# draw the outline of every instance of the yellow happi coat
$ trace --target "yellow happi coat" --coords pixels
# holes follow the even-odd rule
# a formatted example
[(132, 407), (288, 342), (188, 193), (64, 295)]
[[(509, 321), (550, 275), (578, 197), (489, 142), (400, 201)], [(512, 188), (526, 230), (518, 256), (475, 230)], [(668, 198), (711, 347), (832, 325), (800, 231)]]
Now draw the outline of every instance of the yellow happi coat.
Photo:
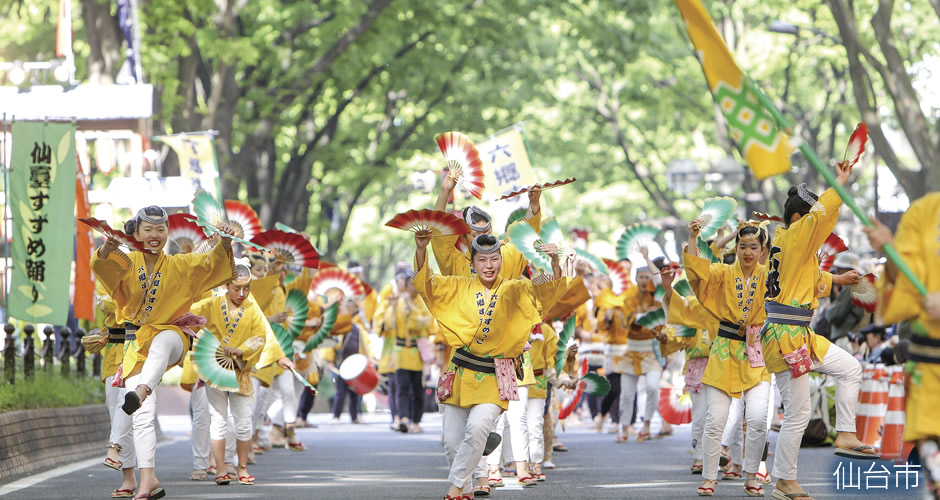
[(383, 344), (381, 353), (378, 364), (378, 373), (385, 375), (394, 373), (395, 369), (393, 363), (393, 348), (395, 343), (394, 318), (394, 309), (390, 306), (396, 301), (397, 291), (397, 286), (392, 282), (384, 286), (379, 293), (378, 302), (375, 313), (373, 326), (376, 332), (383, 340)]
[(152, 274), (148, 277), (143, 253), (134, 251), (127, 255), (119, 250), (110, 253), (106, 259), (98, 258), (99, 249), (92, 255), (91, 268), (118, 306), (122, 320), (137, 325), (136, 339), (125, 343), (123, 363), (123, 378), (127, 379), (140, 371), (154, 337), (162, 331), (172, 330), (182, 338), (185, 352), (189, 350), (190, 338), (172, 323), (188, 312), (198, 297), (207, 291), (230, 281), (234, 276), (234, 265), (231, 251), (227, 251), (221, 244), (217, 244), (209, 253), (167, 255), (161, 252), (154, 266)]
[(555, 305), (549, 311), (544, 314), (544, 321), (549, 322), (564, 318), (576, 311), (591, 298), (590, 292), (584, 284), (581, 275), (569, 280), (568, 288), (564, 294)]
[(670, 302), (667, 308), (667, 323), (684, 326), (697, 329), (694, 337), (681, 337), (669, 336), (665, 342), (661, 342), (661, 354), (665, 357), (680, 350), (685, 350), (686, 363), (683, 368), (684, 373), (690, 359), (708, 357), (710, 352), (713, 339), (717, 334), (718, 321), (698, 300), (695, 296), (683, 297), (673, 290)]
[[(705, 258), (685, 253), (683, 257), (689, 282), (699, 302), (719, 320), (745, 326), (762, 325), (766, 317), (764, 301), (767, 266), (756, 265), (749, 280), (745, 280), (740, 260), (731, 265), (720, 263), (712, 264)], [(746, 343), (719, 336), (716, 329), (702, 383), (720, 389), (735, 398), (762, 381), (770, 382), (770, 375), (764, 367), (752, 367), (746, 353)]]
[[(266, 318), (273, 316), (286, 309), (286, 294), (284, 286), (280, 282), (280, 273), (252, 279), (251, 288), (251, 296)], [(270, 387), (276, 371), (281, 369), (273, 364), (284, 355), (283, 350), (269, 326), (262, 355), (266, 363), (256, 363), (251, 375), (259, 379), (264, 387)]]
[(646, 350), (646, 346), (651, 346), (656, 332), (636, 323), (636, 319), (661, 307), (660, 303), (654, 299), (652, 279), (648, 284), (648, 289), (645, 293), (641, 293), (638, 287), (631, 287), (634, 293), (628, 293), (623, 305), (624, 313), (628, 319), (629, 327), (627, 331), (627, 349), (622, 373), (637, 375), (642, 375), (648, 372), (659, 368), (659, 363), (652, 348)]
[[(423, 300), (418, 297), (412, 298), (405, 294), (400, 296), (394, 308), (395, 320), (395, 342), (393, 346), (393, 358), (392, 363), (396, 370), (422, 371), (424, 365), (417, 344), (417, 338), (428, 338), (434, 326), (434, 319)], [(405, 342), (406, 346), (397, 345), (399, 339)]]
[[(814, 310), (818, 305), (818, 299), (826, 289), (831, 288), (831, 275), (827, 276), (820, 270), (817, 251), (833, 231), (838, 218), (842, 200), (832, 188), (825, 191), (808, 214), (802, 217), (787, 228), (777, 227), (768, 262), (767, 301), (774, 301), (784, 305)], [(821, 362), (831, 343), (824, 337), (816, 334), (808, 327), (768, 324), (762, 336), (762, 350), (768, 372), (778, 373), (789, 369), (782, 355), (798, 350), (805, 344), (812, 358)]]
[[(113, 328), (118, 328), (123, 326), (123, 321), (117, 318), (118, 310), (117, 305), (110, 296), (101, 281), (97, 280), (95, 284), (96, 303), (99, 311), (104, 313), (103, 318), (104, 330), (105, 332)], [(101, 352), (102, 356), (102, 364), (101, 377), (103, 382), (109, 376), (115, 375), (123, 360), (123, 344), (107, 342)]]
[(217, 338), (222, 347), (232, 347), (242, 351), (241, 359), (245, 362), (245, 368), (239, 374), (239, 395), (252, 396), (252, 386), (247, 376), (260, 357), (266, 342), (269, 325), (261, 309), (249, 293), (240, 306), (233, 308), (226, 296), (217, 296), (202, 300), (193, 305), (191, 311), (195, 314), (207, 318), (205, 330)]
[(548, 378), (548, 368), (554, 366), (556, 356), (558, 349), (557, 343), (560, 339), (551, 324), (544, 322), (541, 326), (541, 335), (531, 340), (531, 348), (529, 352), (535, 379), (534, 384), (530, 385), (528, 389), (528, 396), (530, 399), (547, 397)]
[[(437, 275), (430, 272), (426, 258), (423, 266), (418, 269), (414, 283), (433, 316), (437, 319), (446, 343), (453, 348), (466, 348), (476, 356), (496, 358), (514, 358), (521, 355), (532, 328), (541, 322), (541, 312), (550, 308), (565, 291), (567, 283), (565, 278), (538, 284), (526, 279), (510, 280), (499, 277), (490, 291), (477, 278)], [(500, 400), (496, 375), (457, 367), (451, 396), (441, 403), (465, 407), (487, 403), (498, 405), (504, 410), (508, 408), (508, 401)], [(455, 369), (454, 363), (449, 363), (448, 372)]]
[[(627, 290), (619, 295), (615, 295), (610, 288), (605, 288), (594, 299), (596, 327), (598, 333), (604, 337), (605, 347), (604, 371), (608, 373), (623, 373), (628, 364), (626, 353), (627, 338), (629, 330), (629, 317), (623, 306), (628, 297), (636, 294), (636, 286), (630, 286)], [(607, 320), (608, 312), (611, 316), (611, 320)]]
[[(895, 238), (895, 248), (916, 276), (920, 278), (930, 293), (940, 292), (940, 193), (931, 193), (913, 202), (908, 210), (901, 218)], [(920, 362), (914, 363), (907, 394), (904, 441), (914, 441), (940, 435), (940, 398), (936, 397), (940, 389), (940, 364)], [(904, 321), (917, 321), (914, 335), (925, 335), (932, 340), (940, 339), (940, 319), (930, 319), (924, 306), (924, 299), (903, 273), (899, 272), (894, 284), (889, 283), (883, 278), (879, 284), (879, 311), (884, 325)], [(930, 348), (936, 353), (940, 349)]]

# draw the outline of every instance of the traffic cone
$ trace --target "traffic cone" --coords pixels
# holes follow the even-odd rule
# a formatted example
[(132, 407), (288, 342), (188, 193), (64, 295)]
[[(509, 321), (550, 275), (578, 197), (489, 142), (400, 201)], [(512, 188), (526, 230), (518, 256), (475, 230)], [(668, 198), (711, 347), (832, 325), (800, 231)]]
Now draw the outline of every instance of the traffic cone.
[(901, 366), (893, 366), (889, 368), (890, 378), (890, 385), (888, 395), (888, 403), (880, 452), (882, 459), (901, 460), (904, 446), (903, 439), (905, 419), (905, 402), (904, 373)]
[(858, 437), (862, 443), (877, 447), (880, 443), (882, 429), (887, 411), (889, 378), (884, 365), (879, 363), (875, 365), (870, 373), (871, 378), (868, 391), (864, 393), (860, 392), (860, 399), (857, 412), (857, 416), (864, 416), (860, 426), (858, 419), (856, 424)]

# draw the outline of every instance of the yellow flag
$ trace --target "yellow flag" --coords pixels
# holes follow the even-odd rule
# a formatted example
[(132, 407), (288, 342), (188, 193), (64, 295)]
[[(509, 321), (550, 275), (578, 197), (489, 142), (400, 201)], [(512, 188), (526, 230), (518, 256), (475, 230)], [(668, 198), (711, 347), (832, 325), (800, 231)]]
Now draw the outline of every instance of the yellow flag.
[(727, 121), (731, 136), (757, 179), (761, 179), (788, 172), (791, 168), (790, 156), (793, 150), (788, 137), (780, 130), (772, 115), (760, 104), (753, 83), (738, 67), (718, 32), (710, 16), (700, 0), (674, 0), (685, 21), (688, 33), (701, 63), (711, 92)]
[(206, 133), (196, 133), (192, 134), (180, 134), (157, 137), (155, 139), (159, 140), (170, 146), (177, 154), (179, 158), (180, 173), (184, 177), (192, 179), (197, 190), (201, 189), (207, 191), (218, 199), (220, 182), (214, 148), (214, 142), (212, 136)]

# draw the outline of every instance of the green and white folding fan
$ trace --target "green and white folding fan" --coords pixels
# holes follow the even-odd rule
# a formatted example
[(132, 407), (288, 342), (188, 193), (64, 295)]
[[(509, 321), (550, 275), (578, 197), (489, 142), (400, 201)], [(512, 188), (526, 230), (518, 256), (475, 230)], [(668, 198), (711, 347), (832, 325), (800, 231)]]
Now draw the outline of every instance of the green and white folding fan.
[(675, 325), (671, 324), (667, 325), (664, 331), (668, 336), (677, 337), (694, 337), (696, 334), (696, 329), (691, 327), (680, 325)]
[(629, 258), (630, 254), (638, 251), (638, 247), (642, 246), (659, 248), (655, 241), (661, 229), (655, 225), (644, 223), (638, 223), (626, 227), (623, 233), (617, 243), (616, 249), (618, 260)]
[(706, 241), (700, 237), (697, 239), (699, 255), (703, 258), (708, 259), (712, 263), (720, 263), (721, 261), (719, 257), (715, 255), (707, 241)]
[(546, 243), (554, 244), (562, 247), (565, 243), (565, 239), (563, 230), (555, 218), (542, 222), (540, 233), (542, 240)]
[(663, 300), (665, 296), (665, 289), (664, 287), (660, 285), (661, 286), (657, 286), (655, 290), (654, 289), (653, 297), (655, 301), (662, 303)]
[(575, 315), (571, 315), (565, 322), (562, 330), (559, 334), (559, 339), (557, 343), (557, 351), (554, 363), (556, 373), (560, 373), (563, 369), (566, 355), (567, 345), (574, 335), (575, 329), (576, 319)]
[(528, 224), (515, 224), (510, 227), (508, 232), (510, 241), (533, 265), (545, 272), (551, 272), (551, 262), (547, 255), (540, 251), (536, 250), (537, 246), (545, 243), (539, 234)]
[(305, 293), (298, 290), (290, 290), (287, 296), (285, 307), (289, 312), (290, 316), (288, 320), (288, 330), (294, 338), (298, 336), (303, 328), (305, 323), (308, 319), (309, 307)]
[(309, 383), (309, 381), (294, 369), (290, 367), (290, 370), (297, 381), (298, 380), (305, 388), (305, 389), (311, 393), (311, 395), (316, 396), (317, 392), (316, 388)]
[(304, 352), (308, 352), (319, 346), (324, 340), (330, 336), (335, 325), (338, 314), (339, 303), (334, 303), (324, 311), (321, 317), (321, 324), (319, 330), (308, 341), (304, 348)]
[(210, 387), (223, 391), (238, 392), (239, 386), (236, 371), (237, 361), (233, 358), (226, 356), (220, 342), (212, 333), (203, 329), (194, 343), (192, 358), (193, 369), (199, 377), (207, 382)]
[(293, 335), (279, 324), (275, 323), (269, 323), (286, 357), (293, 360), (294, 355), (293, 340), (297, 337)]
[(643, 315), (635, 320), (636, 323), (648, 329), (653, 330), (666, 324), (666, 316), (663, 308), (658, 308)]
[(691, 296), (694, 293), (688, 280), (684, 279), (681, 279), (673, 283), (673, 288), (680, 296), (685, 297)]
[(605, 263), (595, 255), (585, 250), (579, 248), (575, 248), (576, 256), (578, 260), (584, 260), (596, 273), (608, 274), (608, 269)]
[(298, 233), (300, 232), (287, 225), (280, 222), (276, 222), (275, 224), (275, 228), (282, 231), (290, 233)]
[(704, 223), (700, 232), (700, 237), (707, 240), (714, 236), (718, 230), (730, 219), (734, 216), (736, 210), (737, 204), (735, 199), (730, 197), (713, 197), (704, 200), (704, 205), (701, 213), (697, 218), (702, 219)]
[(604, 397), (611, 391), (611, 384), (606, 378), (595, 373), (588, 373), (579, 379), (584, 382), (584, 392), (596, 397)]

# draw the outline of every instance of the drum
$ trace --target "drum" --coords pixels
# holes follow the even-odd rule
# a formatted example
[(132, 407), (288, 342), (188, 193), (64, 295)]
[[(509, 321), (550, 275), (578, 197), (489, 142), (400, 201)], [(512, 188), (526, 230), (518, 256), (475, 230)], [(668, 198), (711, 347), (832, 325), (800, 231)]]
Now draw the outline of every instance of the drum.
[(361, 396), (366, 394), (374, 390), (378, 384), (379, 380), (379, 376), (377, 370), (368, 360), (364, 355), (358, 354), (354, 354), (345, 359), (340, 366), (340, 375), (346, 382), (348, 386)]

